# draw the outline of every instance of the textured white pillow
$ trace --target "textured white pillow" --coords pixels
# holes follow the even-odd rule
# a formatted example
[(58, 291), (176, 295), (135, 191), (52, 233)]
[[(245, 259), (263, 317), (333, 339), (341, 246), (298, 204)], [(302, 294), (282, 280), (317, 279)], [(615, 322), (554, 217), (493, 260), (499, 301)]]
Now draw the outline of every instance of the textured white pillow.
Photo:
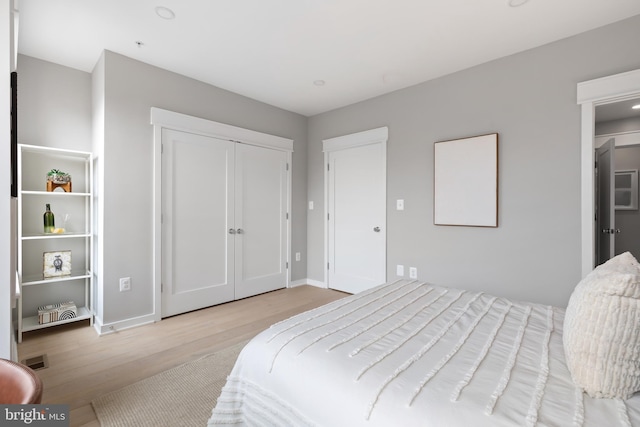
[(627, 399), (635, 392), (640, 390), (640, 264), (628, 251), (597, 267), (578, 284), (571, 295), (566, 311), (564, 323), (563, 343), (568, 367), (575, 384), (586, 392), (589, 396), (599, 398), (618, 398)]

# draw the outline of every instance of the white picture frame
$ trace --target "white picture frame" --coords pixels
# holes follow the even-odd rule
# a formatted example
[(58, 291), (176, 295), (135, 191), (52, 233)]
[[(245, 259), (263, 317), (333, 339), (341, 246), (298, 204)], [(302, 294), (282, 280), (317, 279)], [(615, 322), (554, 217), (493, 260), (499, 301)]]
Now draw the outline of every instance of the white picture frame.
[(434, 225), (441, 225), (485, 227), (498, 227), (498, 133), (490, 134), (445, 141), (434, 142)]

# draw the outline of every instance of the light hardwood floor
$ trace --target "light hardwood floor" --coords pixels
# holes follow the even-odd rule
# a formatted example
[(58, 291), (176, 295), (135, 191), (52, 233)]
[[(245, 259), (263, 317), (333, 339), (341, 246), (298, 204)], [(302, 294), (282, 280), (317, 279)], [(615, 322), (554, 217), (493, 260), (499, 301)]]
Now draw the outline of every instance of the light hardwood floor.
[(70, 425), (92, 427), (99, 425), (90, 402), (101, 395), (213, 352), (251, 338), (274, 323), (302, 312), (344, 297), (346, 293), (309, 286), (281, 290), (168, 318), (156, 323), (120, 331), (99, 337), (87, 321), (26, 333), (18, 347), (20, 361), (46, 353), (50, 367), (36, 371), (44, 382), (43, 403), (70, 405)]

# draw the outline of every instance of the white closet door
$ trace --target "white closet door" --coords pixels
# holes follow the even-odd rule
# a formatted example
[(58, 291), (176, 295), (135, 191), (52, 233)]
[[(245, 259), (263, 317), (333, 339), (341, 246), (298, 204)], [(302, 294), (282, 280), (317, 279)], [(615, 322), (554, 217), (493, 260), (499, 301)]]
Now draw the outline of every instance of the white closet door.
[(235, 229), (233, 218), (234, 200), (234, 143), (213, 138), (183, 132), (163, 129), (162, 134), (163, 147), (162, 162), (162, 276), (163, 291), (162, 298), (162, 318), (173, 315), (229, 301), (234, 299), (233, 255), (235, 234), (230, 234), (229, 229)]
[(286, 287), (287, 231), (287, 152), (243, 144), (236, 144), (236, 183), (235, 190), (236, 204), (235, 297), (238, 299)]

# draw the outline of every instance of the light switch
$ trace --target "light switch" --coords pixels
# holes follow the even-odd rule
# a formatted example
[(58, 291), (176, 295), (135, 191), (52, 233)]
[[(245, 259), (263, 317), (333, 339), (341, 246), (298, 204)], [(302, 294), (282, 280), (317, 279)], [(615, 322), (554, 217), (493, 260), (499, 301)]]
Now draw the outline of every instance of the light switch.
[(404, 200), (402, 199), (398, 199), (397, 202), (397, 210), (399, 211), (404, 210)]
[(314, 208), (314, 203), (313, 201), (309, 201), (308, 207), (309, 205), (309, 210), (313, 210)]
[(402, 265), (397, 265), (397, 273), (396, 273), (398, 277), (403, 277), (404, 275), (404, 266)]

